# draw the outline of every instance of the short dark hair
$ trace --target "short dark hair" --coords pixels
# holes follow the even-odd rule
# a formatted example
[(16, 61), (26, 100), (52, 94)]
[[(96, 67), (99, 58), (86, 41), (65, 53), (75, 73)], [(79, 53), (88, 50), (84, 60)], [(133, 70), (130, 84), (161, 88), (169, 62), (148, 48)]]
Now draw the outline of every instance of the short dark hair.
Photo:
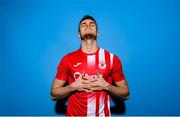
[(83, 16), (79, 23), (78, 30), (80, 33), (80, 28), (81, 22), (87, 19), (89, 19), (93, 21), (94, 23), (95, 21), (96, 29), (98, 32), (98, 27), (96, 21), (93, 17), (89, 15), (84, 15), (86, 16)]

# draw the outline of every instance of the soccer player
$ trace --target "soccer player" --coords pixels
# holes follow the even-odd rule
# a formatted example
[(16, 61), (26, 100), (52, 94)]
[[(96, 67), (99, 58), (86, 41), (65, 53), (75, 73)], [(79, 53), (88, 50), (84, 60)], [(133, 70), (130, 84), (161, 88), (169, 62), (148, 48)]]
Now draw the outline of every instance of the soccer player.
[[(100, 48), (97, 44), (98, 28), (97, 24), (95, 20), (92, 16), (85, 15), (79, 23), (78, 31), (80, 32), (78, 34), (81, 39), (81, 48), (73, 52), (69, 53), (62, 58), (58, 67), (56, 76), (53, 82), (51, 90), (51, 99), (56, 100), (61, 99), (68, 96), (68, 103), (67, 107), (66, 116), (111, 116), (110, 107), (110, 94), (120, 97), (123, 99), (128, 99), (129, 93), (127, 82), (123, 74), (122, 65), (119, 58), (114, 54), (104, 49)], [(68, 85), (65, 85), (67, 81)]]

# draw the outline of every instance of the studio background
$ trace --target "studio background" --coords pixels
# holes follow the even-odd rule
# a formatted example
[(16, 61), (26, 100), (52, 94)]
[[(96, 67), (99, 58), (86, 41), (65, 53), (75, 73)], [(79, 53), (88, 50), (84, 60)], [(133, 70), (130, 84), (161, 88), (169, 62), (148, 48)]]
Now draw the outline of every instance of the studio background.
[(62, 57), (69, 52), (76, 50), (80, 47), (80, 40), (77, 36), (77, 28), (81, 17), (87, 14), (93, 16), (97, 21), (100, 34), (98, 38), (98, 42), (100, 46), (119, 56), (123, 65), (123, 70), (130, 89), (130, 97), (125, 103), (126, 111), (122, 115), (180, 115), (180, 104), (179, 81), (180, 75), (179, 71), (180, 67), (179, 58), (179, 36), (180, 32), (179, 28), (180, 0), (97, 0), (99, 1), (73, 0), (1, 0), (0, 3), (0, 86), (0, 115), (62, 115), (55, 112), (55, 105), (57, 104), (50, 99), (50, 89), (56, 73), (57, 67)]

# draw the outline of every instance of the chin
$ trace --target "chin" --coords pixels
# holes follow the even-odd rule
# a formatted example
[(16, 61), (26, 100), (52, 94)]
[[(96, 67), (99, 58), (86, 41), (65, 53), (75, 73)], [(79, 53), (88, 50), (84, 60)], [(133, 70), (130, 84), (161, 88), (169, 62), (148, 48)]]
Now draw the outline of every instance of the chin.
[(96, 40), (97, 36), (93, 34), (88, 34), (84, 35), (81, 39), (84, 40), (91, 39), (92, 40)]

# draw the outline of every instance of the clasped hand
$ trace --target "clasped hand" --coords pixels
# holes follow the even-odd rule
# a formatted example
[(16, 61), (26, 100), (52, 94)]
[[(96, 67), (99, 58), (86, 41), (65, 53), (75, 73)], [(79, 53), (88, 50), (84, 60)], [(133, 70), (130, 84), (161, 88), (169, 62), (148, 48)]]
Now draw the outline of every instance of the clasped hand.
[(74, 82), (70, 84), (70, 86), (73, 90), (73, 91), (77, 90), (75, 91), (84, 91), (88, 93), (95, 91), (106, 90), (107, 90), (110, 84), (103, 79), (102, 74), (97, 73), (98, 78), (97, 76), (97, 78), (92, 78), (88, 75), (84, 76), (84, 73), (83, 73), (78, 77), (80, 78), (77, 78)]

